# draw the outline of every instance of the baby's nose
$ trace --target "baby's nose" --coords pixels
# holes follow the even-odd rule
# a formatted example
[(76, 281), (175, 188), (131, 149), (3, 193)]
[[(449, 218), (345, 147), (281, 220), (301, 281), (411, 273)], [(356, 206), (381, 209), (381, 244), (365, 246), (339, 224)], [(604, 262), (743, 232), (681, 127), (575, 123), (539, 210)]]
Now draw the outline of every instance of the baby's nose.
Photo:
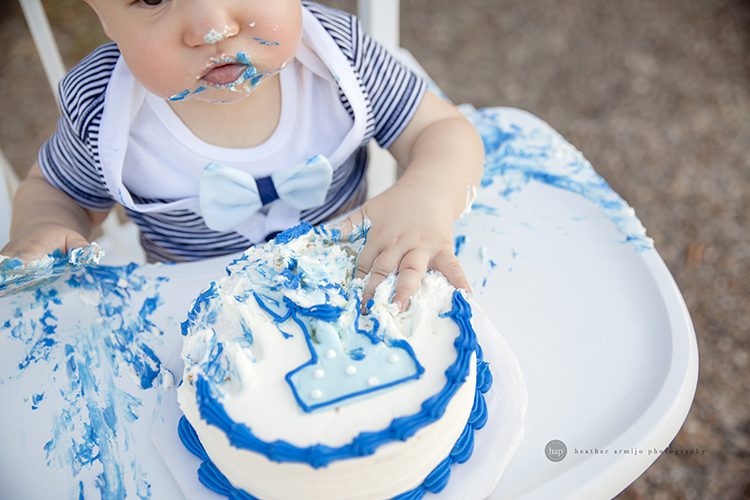
[(192, 8), (184, 20), (183, 42), (190, 47), (197, 47), (203, 45), (213, 45), (238, 34), (240, 30), (240, 26), (233, 14), (231, 9), (223, 6), (224, 2), (212, 0), (191, 1)]

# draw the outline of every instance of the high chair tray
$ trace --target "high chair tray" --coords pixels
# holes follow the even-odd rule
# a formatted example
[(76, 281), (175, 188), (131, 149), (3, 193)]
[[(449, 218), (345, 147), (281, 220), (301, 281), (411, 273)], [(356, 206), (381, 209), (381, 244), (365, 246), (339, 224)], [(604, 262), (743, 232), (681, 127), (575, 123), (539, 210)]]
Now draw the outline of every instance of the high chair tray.
[[(682, 426), (694, 394), (699, 367), (694, 331), (684, 303), (672, 277), (630, 208), (571, 146), (542, 121), (522, 111), (506, 108), (464, 109), (479, 129), (487, 151), (486, 175), (469, 212), (455, 226), (457, 252), (473, 288), (474, 298), (505, 344), (510, 357), (498, 357), (494, 391), (506, 388), (522, 409), (523, 391), (507, 389), (510, 375), (496, 377), (516, 361), (528, 396), (522, 435), (520, 426), (487, 427), (477, 434), (477, 457), (458, 467), (449, 488), (458, 488), (465, 499), (488, 494), (461, 482), (461, 466), (465, 473), (494, 462), (481, 452), (482, 443), (493, 443), (493, 428), (508, 433), (504, 445), (495, 444), (497, 471), (505, 470), (490, 498), (603, 498), (613, 496), (638, 477), (662, 452)], [(180, 498), (181, 491), (152, 438), (155, 409), (164, 407), (170, 393), (168, 381), (157, 376), (159, 364), (168, 364), (181, 343), (180, 326), (192, 301), (209, 280), (221, 276), (228, 257), (191, 264), (89, 269), (0, 300), (0, 397), (4, 402), (0, 425), (1, 498), (109, 497)], [(104, 283), (103, 293), (91, 293), (92, 282)]]

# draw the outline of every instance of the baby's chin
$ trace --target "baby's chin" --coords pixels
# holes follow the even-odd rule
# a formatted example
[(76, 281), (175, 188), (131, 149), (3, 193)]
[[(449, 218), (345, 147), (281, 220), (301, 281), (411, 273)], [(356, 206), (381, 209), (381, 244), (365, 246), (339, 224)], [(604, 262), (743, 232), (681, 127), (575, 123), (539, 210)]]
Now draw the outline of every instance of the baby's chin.
[(241, 101), (253, 94), (257, 87), (257, 84), (254, 88), (244, 89), (237, 89), (215, 88), (207, 86), (203, 90), (199, 86), (193, 89), (186, 89), (180, 92), (172, 94), (163, 92), (156, 95), (171, 103), (178, 105), (182, 103), (193, 102), (216, 104), (229, 104)]
[(230, 104), (239, 102), (250, 96), (253, 92), (253, 90), (240, 92), (231, 92), (221, 89), (211, 89), (196, 95), (191, 95), (182, 100), (167, 99), (178, 104), (181, 102), (196, 102), (214, 104)]

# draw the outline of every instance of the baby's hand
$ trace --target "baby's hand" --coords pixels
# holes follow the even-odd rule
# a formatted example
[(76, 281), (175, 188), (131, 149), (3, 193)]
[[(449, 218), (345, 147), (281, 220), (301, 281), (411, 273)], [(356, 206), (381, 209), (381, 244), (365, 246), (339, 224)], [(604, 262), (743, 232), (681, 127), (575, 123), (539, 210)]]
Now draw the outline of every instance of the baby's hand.
[(12, 258), (18, 258), (27, 263), (43, 257), (59, 248), (62, 252), (66, 253), (75, 248), (87, 246), (89, 242), (80, 234), (64, 226), (53, 223), (43, 223), (27, 227), (15, 235), (16, 237), (0, 250), (0, 254)]
[[(371, 275), (363, 293), (363, 305), (373, 297), (375, 288), (394, 270), (398, 270), (394, 301), (402, 312), (408, 308), (411, 298), (418, 289), (428, 268), (432, 268), (444, 274), (450, 283), (457, 288), (470, 290), (469, 283), (453, 251), (453, 231), (454, 215), (449, 205), (434, 197), (432, 193), (397, 184), (366, 203), (357, 214), (350, 216), (346, 221), (353, 227), (361, 223), (364, 217), (370, 218), (372, 224), (358, 262), (357, 277), (362, 277), (371, 271)], [(345, 222), (344, 230), (348, 229)]]

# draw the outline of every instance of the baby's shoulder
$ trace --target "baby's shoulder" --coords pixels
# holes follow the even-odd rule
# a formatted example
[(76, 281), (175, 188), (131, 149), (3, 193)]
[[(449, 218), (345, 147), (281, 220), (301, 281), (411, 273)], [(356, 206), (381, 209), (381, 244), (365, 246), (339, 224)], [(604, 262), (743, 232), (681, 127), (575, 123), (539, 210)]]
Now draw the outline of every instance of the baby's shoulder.
[(113, 43), (108, 43), (98, 47), (85, 57), (68, 72), (60, 82), (58, 86), (63, 115), (70, 120), (79, 132), (86, 128), (91, 117), (93, 111), (103, 106), (105, 91), (120, 55), (117, 45)]

